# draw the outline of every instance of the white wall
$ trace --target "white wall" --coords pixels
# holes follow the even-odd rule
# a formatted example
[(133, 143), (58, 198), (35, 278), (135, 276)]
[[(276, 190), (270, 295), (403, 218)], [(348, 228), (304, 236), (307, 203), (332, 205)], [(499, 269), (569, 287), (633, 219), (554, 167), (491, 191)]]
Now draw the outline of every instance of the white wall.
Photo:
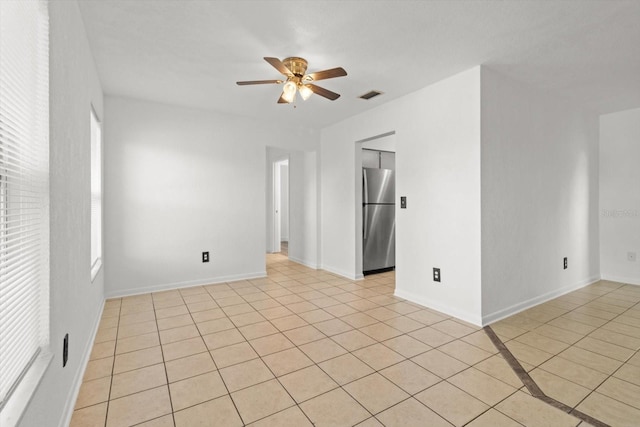
[[(487, 323), (587, 284), (599, 279), (598, 236), (598, 122), (595, 114), (582, 110), (555, 97), (530, 88), (504, 77), (489, 69), (482, 68), (482, 320)], [(568, 257), (568, 270), (563, 270), (563, 257)]]
[(281, 175), (280, 188), (281, 201), (280, 199), (281, 233), (281, 241), (289, 241), (289, 169), (288, 164), (284, 164), (280, 166)]
[[(93, 334), (102, 311), (104, 292), (104, 267), (91, 283), (90, 268), (90, 110), (92, 104), (100, 119), (104, 118), (102, 92), (80, 14), (76, 2), (49, 2), (50, 22), (50, 323), (50, 344), (54, 356), (19, 425), (26, 427), (68, 425), (83, 371), (93, 340)], [(69, 333), (69, 359), (66, 367), (62, 368), (62, 343), (65, 333)]]
[(289, 259), (313, 268), (318, 268), (318, 245), (317, 194), (317, 172), (316, 161), (317, 155), (315, 151), (304, 152), (300, 151), (292, 151), (289, 160), (289, 192), (290, 196), (289, 213), (289, 226), (290, 230), (289, 243)]
[[(396, 294), (475, 323), (481, 321), (480, 255), (480, 68), (477, 67), (324, 129), (321, 135), (321, 206), (322, 260), (323, 268), (350, 277), (358, 276), (355, 247), (359, 232), (356, 225), (356, 194), (361, 191), (355, 142), (392, 131), (396, 132), (396, 165), (397, 169), (396, 196), (408, 196), (408, 209), (400, 209), (396, 204)], [(432, 266), (441, 268), (443, 280), (439, 285), (430, 280)]]
[[(283, 129), (253, 120), (211, 112), (107, 96), (105, 103), (106, 116), (105, 139), (105, 212), (106, 292), (108, 296), (147, 292), (158, 289), (234, 280), (265, 275), (266, 201), (266, 146), (278, 146), (289, 149), (313, 149), (317, 142), (314, 134), (305, 130)], [(210, 263), (201, 263), (202, 251), (210, 251)]]
[[(600, 261), (601, 275), (605, 279), (640, 285), (640, 109), (634, 109), (600, 117)], [(628, 252), (636, 252), (636, 261), (632, 262), (627, 259)]]

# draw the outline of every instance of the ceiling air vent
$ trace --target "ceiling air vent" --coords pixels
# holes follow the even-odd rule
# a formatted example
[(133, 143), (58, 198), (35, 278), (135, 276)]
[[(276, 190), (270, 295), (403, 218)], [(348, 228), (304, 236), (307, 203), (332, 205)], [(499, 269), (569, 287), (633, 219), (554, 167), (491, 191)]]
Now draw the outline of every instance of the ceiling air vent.
[(372, 90), (360, 96), (359, 98), (366, 100), (369, 100), (377, 96), (382, 94), (382, 92), (374, 90)]

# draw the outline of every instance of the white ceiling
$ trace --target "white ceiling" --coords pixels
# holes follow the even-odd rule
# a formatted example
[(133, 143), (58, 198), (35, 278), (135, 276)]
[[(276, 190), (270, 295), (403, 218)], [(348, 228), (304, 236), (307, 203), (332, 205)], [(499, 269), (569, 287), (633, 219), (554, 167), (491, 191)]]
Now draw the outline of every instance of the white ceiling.
[[(302, 126), (320, 128), (379, 105), (479, 64), (484, 65), (518, 80), (585, 104), (601, 113), (640, 107), (640, 1), (564, 1), (328, 1), (220, 1), (164, 0), (80, 1), (80, 7), (105, 93), (212, 110), (290, 124), (292, 119)], [(347, 70), (348, 76), (317, 83), (343, 96), (333, 102), (315, 95), (305, 102), (299, 100), (296, 107), (276, 104), (282, 87), (274, 85), (236, 86), (236, 80), (277, 79), (280, 74), (263, 60), (264, 56), (278, 57), (301, 56), (309, 60), (309, 72), (341, 66)], [(372, 89), (383, 91), (383, 95), (367, 102), (357, 97)]]

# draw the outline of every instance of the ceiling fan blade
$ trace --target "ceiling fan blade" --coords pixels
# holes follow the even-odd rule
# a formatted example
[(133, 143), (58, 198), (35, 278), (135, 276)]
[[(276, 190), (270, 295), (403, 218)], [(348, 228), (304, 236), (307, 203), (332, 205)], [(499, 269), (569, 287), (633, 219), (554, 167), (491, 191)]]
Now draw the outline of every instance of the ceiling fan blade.
[(335, 100), (340, 97), (340, 95), (336, 93), (318, 86), (313, 84), (306, 84), (306, 86), (310, 88), (314, 93), (331, 100)]
[(336, 67), (338, 68), (329, 69), (305, 75), (305, 79), (309, 78), (313, 81), (317, 81), (320, 80), (333, 78), (337, 77), (346, 76), (347, 72), (341, 67)]
[(282, 74), (286, 76), (290, 76), (294, 74), (277, 58), (269, 57), (264, 57), (265, 60)]
[(239, 85), (247, 85), (268, 84), (279, 84), (283, 82), (282, 80), (259, 80), (255, 81), (240, 81), (236, 82), (238, 86)]

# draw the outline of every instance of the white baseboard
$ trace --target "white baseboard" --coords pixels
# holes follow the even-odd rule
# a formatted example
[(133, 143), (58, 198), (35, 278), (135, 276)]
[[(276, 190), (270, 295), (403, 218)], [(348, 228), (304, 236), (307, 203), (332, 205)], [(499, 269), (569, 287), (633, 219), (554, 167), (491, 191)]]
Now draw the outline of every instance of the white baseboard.
[(345, 272), (331, 267), (325, 266), (323, 266), (320, 268), (331, 273), (341, 276), (350, 280), (358, 280), (362, 278), (357, 275), (350, 273)]
[(94, 342), (101, 320), (105, 304), (105, 300), (103, 299), (101, 306), (94, 321), (93, 329), (90, 338), (87, 342), (83, 351), (79, 369), (77, 371), (73, 381), (69, 396), (67, 399), (61, 420), (60, 427), (64, 427), (69, 426), (72, 418), (75, 405), (86, 369), (93, 348)]
[(318, 267), (317, 263), (309, 262), (311, 261), (304, 260), (294, 257), (289, 254), (288, 259), (289, 257), (289, 260), (305, 266), (313, 269), (317, 271)]
[(600, 280), (600, 276), (593, 276), (576, 283), (544, 294), (527, 300), (486, 315), (482, 317), (482, 325), (484, 326), (513, 315), (530, 308), (548, 301), (579, 289), (594, 283)]
[(636, 285), (640, 285), (640, 278), (631, 278), (618, 276), (610, 275), (606, 274), (602, 276), (602, 280), (605, 280), (617, 282), (628, 284)]
[(131, 296), (153, 292), (157, 292), (174, 289), (178, 289), (196, 286), (202, 286), (214, 284), (266, 277), (266, 271), (260, 271), (258, 272), (243, 274), (231, 275), (205, 279), (198, 279), (190, 281), (178, 282), (154, 285), (123, 290), (111, 291), (105, 291), (105, 299)]
[(455, 317), (464, 321), (478, 326), (482, 326), (481, 319), (482, 321), (480, 314), (476, 315), (472, 313), (461, 311), (455, 308), (436, 302), (410, 292), (396, 289), (394, 295), (409, 301), (440, 312)]

